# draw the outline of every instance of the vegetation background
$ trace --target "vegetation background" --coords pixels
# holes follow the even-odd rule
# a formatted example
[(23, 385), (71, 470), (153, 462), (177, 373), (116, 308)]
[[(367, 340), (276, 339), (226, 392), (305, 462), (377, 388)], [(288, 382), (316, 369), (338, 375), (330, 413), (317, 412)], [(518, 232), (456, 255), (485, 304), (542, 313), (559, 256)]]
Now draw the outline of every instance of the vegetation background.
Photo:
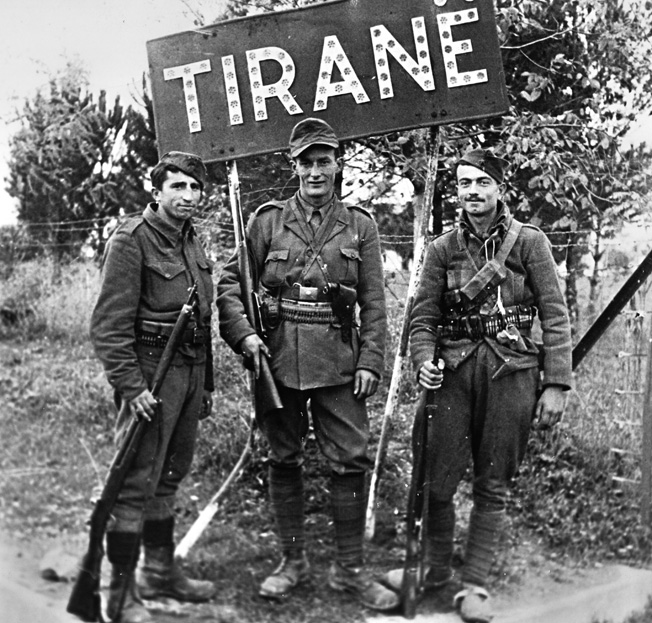
[[(99, 258), (108, 235), (124, 215), (141, 211), (149, 196), (144, 181), (157, 156), (146, 78), (137, 101), (126, 104), (87, 92), (83, 68), (71, 63), (17, 111), (23, 124), (14, 137), (7, 188), (19, 202), (19, 225), (0, 228), (0, 444), (0, 531), (11, 539), (75, 538), (85, 532), (92, 490), (99, 486), (114, 450), (112, 440), (114, 414), (110, 389), (88, 343), (88, 321), (99, 283)], [(432, 212), (434, 228), (451, 226), (456, 210), (451, 183), (451, 162), (470, 145), (490, 146), (513, 162), (507, 200), (518, 216), (541, 226), (551, 239), (573, 319), (574, 334), (579, 337), (649, 250), (650, 146), (625, 142), (630, 126), (650, 109), (650, 2), (607, 0), (596, 5), (588, 0), (498, 0), (496, 10), (511, 107), (505, 118), (441, 128), (435, 194), (425, 211)], [(642, 390), (650, 332), (648, 282), (578, 369), (565, 420), (551, 433), (533, 433), (528, 454), (511, 492), (509, 541), (493, 570), (492, 585), (505, 591), (515, 590), (530, 576), (540, 574), (566, 581), (583, 569), (613, 561), (648, 567), (652, 564), (652, 534), (640, 514), (640, 473)], [(413, 131), (347, 144), (343, 194), (371, 209), (378, 221), (388, 265), (385, 279), (391, 326), (385, 384), (369, 405), (377, 441), (404, 304), (413, 244), (414, 216), (423, 206), (430, 132)], [(237, 604), (241, 621), (279, 621), (279, 606), (255, 598), (258, 583), (276, 563), (276, 543), (267, 502), (264, 441), (258, 437), (252, 459), (191, 556), (193, 572), (217, 581), (222, 603)], [(218, 386), (213, 417), (203, 422), (195, 465), (176, 508), (181, 536), (231, 469), (246, 443), (250, 406), (245, 373), (238, 358), (216, 339), (215, 372)], [(328, 512), (327, 470), (310, 437), (307, 511), (316, 580), (282, 608), (284, 622), (362, 620), (364, 614), (354, 601), (333, 601), (323, 579), (333, 545)], [(410, 467), (409, 437), (417, 389), (408, 377), (402, 388), (381, 486), (377, 535), (366, 552), (370, 566), (380, 572), (400, 564), (403, 556), (405, 499)], [(197, 225), (218, 269), (234, 246), (223, 169), (214, 167)], [(287, 196), (294, 188), (286, 157), (277, 155), (244, 160), (240, 165), (243, 200), (248, 212), (268, 198)], [(310, 3), (265, 0), (228, 3), (226, 16), (212, 16), (207, 3), (187, 1), (199, 23)], [(456, 542), (463, 544), (466, 529), (466, 515), (462, 511)], [(461, 509), (468, 508), (468, 482), (459, 493)]]

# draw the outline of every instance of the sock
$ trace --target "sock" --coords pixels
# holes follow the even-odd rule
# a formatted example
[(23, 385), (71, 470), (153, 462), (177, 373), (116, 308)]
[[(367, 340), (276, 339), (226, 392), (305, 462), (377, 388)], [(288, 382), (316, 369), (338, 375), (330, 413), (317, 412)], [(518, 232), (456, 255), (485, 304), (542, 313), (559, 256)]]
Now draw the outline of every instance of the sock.
[(427, 522), (425, 546), (426, 550), (426, 564), (431, 567), (434, 577), (438, 579), (448, 574), (451, 567), (454, 544), (455, 514), (455, 508), (452, 500), (444, 502), (431, 500), (429, 505)]
[(135, 568), (139, 553), (141, 536), (139, 533), (125, 532), (107, 532), (106, 537), (106, 548), (107, 558), (112, 565), (130, 568)]
[(506, 511), (479, 511), (474, 507), (471, 512), (467, 547), (462, 578), (463, 582), (480, 586), (484, 585), (489, 574), (503, 529)]
[(291, 555), (296, 555), (305, 549), (304, 507), (302, 471), (302, 467), (280, 467), (276, 465), (270, 465), (269, 472), (269, 485), (270, 497), (276, 522), (278, 535), (283, 553)]
[(363, 563), (363, 546), (366, 506), (367, 499), (364, 473), (358, 473), (342, 475), (332, 472), (331, 477), (331, 499), (337, 549), (337, 561), (345, 567), (360, 567)]

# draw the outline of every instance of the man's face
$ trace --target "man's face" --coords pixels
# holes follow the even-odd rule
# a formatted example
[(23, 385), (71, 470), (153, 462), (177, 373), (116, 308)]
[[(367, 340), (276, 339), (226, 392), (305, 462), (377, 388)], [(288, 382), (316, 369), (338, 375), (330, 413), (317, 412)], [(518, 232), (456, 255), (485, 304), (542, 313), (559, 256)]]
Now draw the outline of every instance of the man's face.
[(497, 212), (497, 204), (503, 190), (503, 185), (498, 183), (494, 178), (480, 169), (470, 165), (462, 164), (457, 167), (457, 193), (462, 208), (469, 216), (484, 216)]
[(315, 145), (308, 148), (293, 160), (294, 172), (299, 176), (301, 196), (312, 204), (320, 205), (330, 199), (334, 191), (336, 175), (341, 170), (341, 166), (336, 157), (336, 149), (326, 146)]
[(160, 189), (153, 189), (152, 193), (154, 200), (158, 203), (160, 215), (174, 224), (182, 224), (195, 214), (202, 195), (202, 186), (196, 179), (182, 172), (172, 172), (168, 171), (165, 179)]

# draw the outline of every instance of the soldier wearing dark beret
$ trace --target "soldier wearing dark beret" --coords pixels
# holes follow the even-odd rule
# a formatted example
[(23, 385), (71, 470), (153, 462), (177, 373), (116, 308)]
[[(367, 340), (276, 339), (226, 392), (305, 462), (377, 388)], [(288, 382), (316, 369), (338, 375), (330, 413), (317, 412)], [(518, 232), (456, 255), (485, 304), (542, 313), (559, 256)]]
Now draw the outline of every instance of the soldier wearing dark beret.
[(258, 370), (260, 357), (267, 357), (284, 406), (280, 411), (266, 413), (258, 424), (269, 442), (269, 492), (280, 544), (281, 563), (260, 586), (260, 596), (280, 600), (310, 575), (305, 536), (302, 464), (310, 414), (317, 441), (331, 468), (330, 488), (337, 556), (330, 568), (327, 582), (334, 590), (350, 592), (369, 608), (386, 611), (398, 605), (397, 595), (372, 579), (363, 567), (363, 539), (366, 503), (365, 474), (373, 464), (368, 455), (369, 424), (364, 400), (376, 392), (383, 367), (386, 321), (382, 264), (377, 226), (369, 213), (359, 207), (343, 204), (335, 194), (335, 179), (341, 168), (338, 152), (339, 142), (332, 128), (322, 120), (309, 118), (297, 123), (290, 136), (289, 150), (300, 187), (295, 196), (284, 202), (272, 202), (259, 207), (248, 224), (247, 237), (262, 299), (268, 339), (264, 344), (244, 316), (236, 255), (227, 264), (218, 282), (219, 331), (228, 344)]
[[(206, 177), (206, 169), (201, 159), (194, 155), (177, 151), (165, 154), (151, 172), (153, 201), (140, 215), (129, 218), (118, 227), (109, 240), (103, 259), (101, 289), (91, 320), (91, 340), (114, 391), (117, 408), (116, 441), (120, 443), (133, 416), (148, 420), (139, 450), (118, 497), (106, 536), (106, 552), (112, 571), (107, 607), (108, 618), (126, 623), (147, 623), (153, 620), (139, 598), (171, 597), (183, 601), (206, 601), (215, 594), (212, 582), (188, 579), (174, 560), (174, 512), (176, 491), (191, 467), (199, 419), (208, 415), (212, 407), (213, 376), (211, 346), (211, 306), (213, 298), (212, 269), (193, 227), (192, 220), (201, 198)], [(197, 285), (199, 302), (156, 401), (150, 390), (153, 375), (168, 338), (193, 283)], [(134, 574), (142, 540), (144, 548), (143, 564)], [(120, 612), (123, 594), (126, 598)]]
[[(516, 221), (502, 200), (507, 162), (485, 149), (475, 149), (463, 154), (456, 165), (457, 191), (462, 214), (456, 228), (435, 238), (429, 245), (410, 321), (411, 355), (419, 384), (425, 389), (415, 418), (424, 418), (426, 390), (436, 390), (437, 415), (429, 421), (427, 451), (432, 460), (428, 481), (430, 490), (426, 539), (426, 587), (435, 590), (451, 582), (455, 512), (453, 497), (471, 459), (473, 467), (473, 500), (460, 589), (454, 600), (464, 621), (487, 622), (493, 617), (485, 585), (504, 526), (508, 481), (514, 476), (525, 452), (531, 426), (550, 427), (559, 421), (565, 405), (565, 391), (571, 387), (571, 336), (569, 319), (549, 241), (538, 228)], [(543, 365), (539, 371), (540, 352), (532, 337), (533, 320), (539, 315), (543, 341)], [(440, 363), (432, 362), (436, 326), (443, 326)], [(402, 583), (402, 570), (393, 570), (385, 578), (397, 590)]]

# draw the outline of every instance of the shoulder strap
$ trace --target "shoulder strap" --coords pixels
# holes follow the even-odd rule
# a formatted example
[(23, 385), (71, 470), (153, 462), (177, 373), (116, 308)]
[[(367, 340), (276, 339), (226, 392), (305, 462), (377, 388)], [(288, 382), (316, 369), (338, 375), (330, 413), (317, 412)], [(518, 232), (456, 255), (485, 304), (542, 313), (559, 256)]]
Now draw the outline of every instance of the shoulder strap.
[(488, 294), (486, 290), (487, 286), (499, 285), (497, 284), (504, 279), (506, 273), (504, 265), (509, 254), (513, 248), (522, 228), (522, 223), (513, 218), (511, 224), (495, 257), (484, 265), (476, 274), (465, 286), (461, 288), (461, 292), (471, 301), (475, 301), (483, 292), (487, 295), (483, 298), (487, 298)]
[(306, 262), (301, 274), (301, 280), (306, 275), (314, 262), (317, 262), (327, 282), (331, 281), (326, 267), (321, 258), (320, 254), (325, 243), (336, 224), (339, 214), (338, 206), (336, 201), (331, 208), (330, 214), (328, 219), (322, 223), (314, 236), (312, 234), (304, 212), (295, 204), (292, 205), (292, 209), (299, 223), (305, 237), (308, 241), (307, 246), (312, 252), (311, 257)]

